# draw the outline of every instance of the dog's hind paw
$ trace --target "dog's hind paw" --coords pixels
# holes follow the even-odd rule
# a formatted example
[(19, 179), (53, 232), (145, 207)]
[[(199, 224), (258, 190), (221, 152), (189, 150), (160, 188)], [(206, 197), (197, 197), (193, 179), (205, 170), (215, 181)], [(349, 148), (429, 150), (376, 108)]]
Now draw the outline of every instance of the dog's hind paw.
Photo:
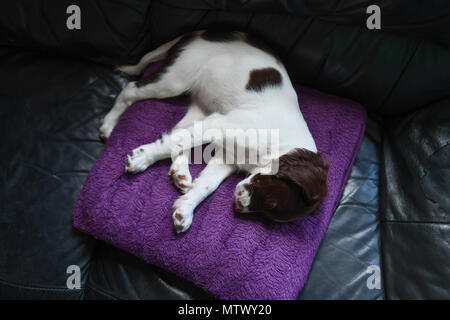
[(117, 70), (124, 73), (129, 75), (133, 75), (136, 76), (140, 74), (142, 70), (137, 66), (133, 65), (124, 65), (116, 67), (116, 71)]
[(110, 121), (106, 121), (104, 118), (101, 122), (101, 125), (99, 129), (99, 137), (104, 143), (109, 138), (116, 124)]

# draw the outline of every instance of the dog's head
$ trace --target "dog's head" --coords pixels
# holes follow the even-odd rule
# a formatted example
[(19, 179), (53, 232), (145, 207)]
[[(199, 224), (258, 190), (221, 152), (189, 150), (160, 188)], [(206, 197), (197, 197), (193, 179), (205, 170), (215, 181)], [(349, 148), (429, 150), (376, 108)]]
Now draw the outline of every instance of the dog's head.
[(304, 149), (297, 148), (284, 155), (279, 158), (278, 172), (272, 175), (254, 174), (239, 183), (236, 188), (234, 195), (234, 210), (238, 212), (260, 212), (266, 215), (269, 219), (280, 222), (291, 221), (312, 214), (315, 210), (320, 202), (327, 196), (327, 179), (329, 164), (324, 162), (321, 154)]

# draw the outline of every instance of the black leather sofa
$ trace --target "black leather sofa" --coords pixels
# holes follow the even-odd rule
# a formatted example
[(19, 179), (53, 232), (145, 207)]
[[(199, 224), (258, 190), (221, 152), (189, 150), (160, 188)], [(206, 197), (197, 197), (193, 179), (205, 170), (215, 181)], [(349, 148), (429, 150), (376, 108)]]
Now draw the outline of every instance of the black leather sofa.
[[(389, 1), (343, 0), (339, 1), (239, 0), (175, 0), (31, 1), (2, 1), (0, 8), (0, 299), (210, 299), (214, 298), (191, 283), (77, 231), (72, 227), (71, 218), (74, 203), (88, 172), (104, 147), (98, 137), (99, 123), (128, 79), (113, 69), (115, 65), (134, 63), (149, 50), (188, 31), (209, 28), (237, 29), (253, 33), (272, 47), (284, 61), (294, 82), (358, 101), (368, 110), (367, 130), (344, 192), (312, 267), (307, 283), (299, 294), (298, 299), (450, 299), (450, 4), (444, 0), (405, 0)], [(381, 8), (381, 30), (366, 29), (366, 7), (375, 3)], [(67, 6), (77, 4), (81, 10), (81, 29), (69, 30), (66, 26)], [(72, 265), (79, 266), (81, 271), (80, 288), (69, 289), (67, 268)], [(380, 286), (375, 285), (378, 275), (382, 281)]]

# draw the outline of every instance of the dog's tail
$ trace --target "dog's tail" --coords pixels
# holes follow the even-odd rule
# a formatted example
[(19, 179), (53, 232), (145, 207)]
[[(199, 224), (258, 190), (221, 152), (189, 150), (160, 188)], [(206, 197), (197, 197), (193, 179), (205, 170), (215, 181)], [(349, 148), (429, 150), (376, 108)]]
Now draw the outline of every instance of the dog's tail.
[(148, 53), (142, 57), (138, 64), (134, 65), (126, 65), (118, 67), (117, 69), (126, 74), (131, 75), (140, 75), (144, 70), (147, 65), (152, 62), (158, 61), (164, 58), (168, 50), (179, 41), (181, 37), (175, 39), (160, 46), (154, 50)]

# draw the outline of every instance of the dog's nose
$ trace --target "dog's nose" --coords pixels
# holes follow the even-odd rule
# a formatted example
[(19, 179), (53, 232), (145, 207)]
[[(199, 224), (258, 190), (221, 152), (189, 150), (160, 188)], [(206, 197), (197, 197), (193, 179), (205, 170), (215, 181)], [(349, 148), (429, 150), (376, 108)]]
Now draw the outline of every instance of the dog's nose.
[(236, 200), (233, 205), (233, 210), (237, 212), (241, 212), (243, 208), (239, 200)]

